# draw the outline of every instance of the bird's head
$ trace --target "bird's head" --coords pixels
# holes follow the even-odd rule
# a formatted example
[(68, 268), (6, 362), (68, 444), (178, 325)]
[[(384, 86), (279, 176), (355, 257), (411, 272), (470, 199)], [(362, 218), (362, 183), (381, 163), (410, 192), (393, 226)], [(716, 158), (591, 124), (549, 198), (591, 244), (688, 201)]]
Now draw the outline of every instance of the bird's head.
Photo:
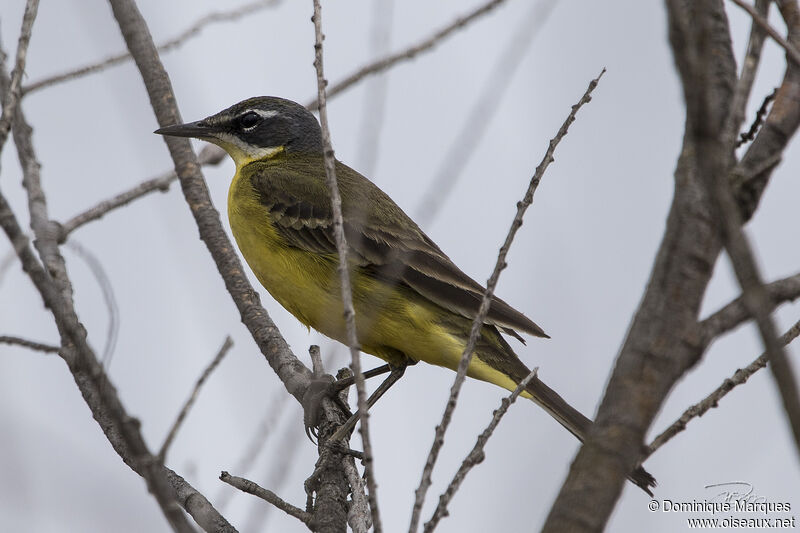
[(282, 98), (261, 96), (245, 100), (200, 121), (164, 127), (154, 132), (162, 135), (197, 138), (216, 144), (224, 149), (233, 159), (238, 168), (253, 161), (271, 158), (281, 153), (322, 153), (322, 144), (320, 126), (313, 114), (297, 103)]

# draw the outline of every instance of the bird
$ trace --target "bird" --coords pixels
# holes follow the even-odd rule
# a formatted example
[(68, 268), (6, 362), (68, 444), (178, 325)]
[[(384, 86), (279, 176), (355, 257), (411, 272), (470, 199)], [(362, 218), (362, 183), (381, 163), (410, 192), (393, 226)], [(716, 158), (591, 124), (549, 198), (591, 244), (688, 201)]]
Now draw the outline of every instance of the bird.
[[(304, 325), (347, 345), (330, 190), (326, 181), (322, 132), (316, 117), (302, 105), (280, 97), (262, 96), (246, 99), (202, 120), (163, 127), (154, 132), (160, 135), (195, 138), (216, 144), (228, 153), (237, 167), (228, 191), (227, 206), (230, 227), (242, 255), (265, 290)], [(421, 361), (456, 371), (486, 289), (462, 271), (384, 191), (358, 172), (336, 159), (335, 170), (340, 195), (359, 349), (386, 361), (392, 369), (401, 369)], [(502, 335), (506, 334), (525, 342), (520, 333), (548, 339), (543, 329), (497, 296), (493, 296), (466, 375), (513, 391), (530, 372)], [(534, 401), (582, 442), (593, 423), (537, 377), (532, 378), (521, 395)], [(639, 466), (628, 478), (648, 493), (655, 484), (654, 478)]]

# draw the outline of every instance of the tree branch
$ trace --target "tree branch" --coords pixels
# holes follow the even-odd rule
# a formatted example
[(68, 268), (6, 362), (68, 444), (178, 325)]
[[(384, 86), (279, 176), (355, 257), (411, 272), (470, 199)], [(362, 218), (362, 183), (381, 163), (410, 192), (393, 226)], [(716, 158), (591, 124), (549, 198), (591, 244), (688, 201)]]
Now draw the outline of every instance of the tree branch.
[[(21, 95), (21, 81), (25, 68), (28, 46), (31, 38), (32, 26), (37, 14), (39, 2), (38, 0), (27, 0), (23, 17), (16, 54), (15, 65), (11, 73), (10, 80), (7, 85), (7, 89), (3, 91), (2, 106), (2, 114), (0, 118), (0, 154), (6, 142), (18, 107), (18, 102)], [(6, 56), (4, 51), (0, 51), (0, 68), (5, 74), (5, 60)]]
[[(739, 130), (744, 121), (747, 103), (751, 92), (767, 32), (754, 19), (752, 23), (747, 50), (743, 63), (741, 74), (737, 83), (728, 123), (725, 128), (730, 136)], [(756, 0), (755, 7), (756, 12), (764, 19), (768, 16), (769, 6), (772, 0)]]
[[(654, 439), (645, 452), (645, 457), (649, 457), (675, 436), (686, 429), (687, 425), (692, 419), (702, 416), (709, 410), (718, 406), (719, 401), (734, 388), (745, 383), (749, 378), (768, 363), (768, 354), (765, 352), (743, 369), (737, 369), (732, 376), (725, 381), (704, 399), (688, 408), (678, 419)], [(780, 337), (779, 341), (785, 346), (792, 342), (800, 333), (800, 321), (798, 321)]]
[(270, 503), (287, 514), (298, 519), (308, 526), (312, 517), (310, 513), (304, 511), (290, 504), (278, 496), (273, 492), (260, 486), (254, 482), (240, 477), (230, 475), (227, 471), (222, 471), (219, 479), (242, 491), (256, 496)]
[[(697, 316), (721, 246), (700, 181), (703, 159), (720, 156), (702, 151), (692, 131), (693, 122), (705, 120), (713, 128), (721, 129), (729, 110), (736, 83), (736, 70), (725, 13), (721, 0), (697, 2), (666, 0), (671, 46), (682, 79), (687, 108), (687, 131), (675, 174), (675, 193), (663, 236), (644, 295), (633, 318), (588, 438), (579, 451), (544, 526), (543, 531), (598, 531), (604, 528), (630, 472), (641, 462), (644, 436), (667, 394), (680, 376), (698, 360), (702, 352), (697, 326)], [(696, 98), (702, 94), (709, 104), (699, 118), (687, 104)], [(697, 28), (703, 28), (702, 39), (697, 39)], [(701, 80), (714, 79), (712, 84), (704, 85)], [(731, 158), (732, 148), (721, 157)]]
[[(751, 316), (743, 302), (741, 295), (700, 322), (699, 326), (703, 344), (708, 347), (715, 339), (751, 318)], [(764, 286), (769, 296), (772, 309), (785, 302), (794, 300), (800, 297), (800, 273), (768, 284)]]
[[(192, 38), (198, 35), (205, 27), (215, 23), (226, 22), (232, 22), (266, 8), (276, 6), (282, 0), (256, 0), (227, 11), (210, 12), (199, 19), (187, 29), (157, 47), (158, 52), (167, 52), (179, 47)], [(27, 95), (33, 92), (64, 82), (80, 78), (92, 74), (101, 72), (108, 68), (125, 62), (131, 59), (131, 53), (122, 53), (108, 57), (101, 61), (58, 74), (30, 83), (22, 88), (22, 94)]]
[(449, 514), (447, 507), (471, 469), (485, 459), (485, 446), (494, 431), (510, 407), (531, 380), (537, 376), (538, 366), (524, 378), (510, 395), (502, 399), (500, 407), (494, 411), (490, 423), (478, 437), (474, 446), (462, 463), (444, 493), (440, 495), (439, 502), (431, 518), (424, 526), (424, 533), (432, 533), (440, 520)]
[(198, 379), (189, 397), (186, 401), (179, 413), (157, 455), (157, 459), (163, 463), (165, 462), (166, 454), (183, 422), (194, 403), (199, 393), (200, 389), (234, 344), (230, 336), (226, 336), (226, 339), (214, 358), (206, 368)]
[[(456, 31), (463, 28), (475, 20), (488, 13), (506, 0), (490, 0), (469, 13), (458, 18), (450, 24), (442, 28), (424, 40), (403, 50), (371, 63), (365, 66), (336, 83), (331, 85), (327, 92), (327, 97), (331, 98), (349, 88), (366, 77), (386, 70), (403, 61), (412, 59), (419, 54), (430, 50), (441, 41)], [(319, 99), (306, 104), (307, 109), (315, 112), (319, 107)]]
[(521, 227), (524, 214), (533, 201), (533, 196), (545, 171), (553, 159), (555, 149), (568, 131), (569, 127), (574, 121), (578, 110), (591, 100), (591, 94), (605, 72), (604, 68), (597, 78), (593, 79), (579, 101), (574, 105), (555, 137), (551, 140), (542, 160), (537, 167), (522, 201), (518, 202), (516, 214), (503, 244), (500, 249), (494, 269), (489, 279), (477, 314), (472, 323), (469, 338), (459, 364), (454, 382), (440, 424), (436, 427), (434, 439), (425, 465), (420, 483), (415, 492), (415, 501), (408, 533), (416, 533), (419, 525), (421, 509), (431, 482), (431, 475), (444, 439), (444, 435), (450, 422), (477, 340), (479, 333), (489, 309), (493, 292), (502, 270), (507, 266), (505, 259), (518, 229)]
[(749, 13), (753, 20), (757, 24), (779, 45), (785, 50), (789, 59), (800, 67), (800, 51), (791, 43), (781, 35), (777, 30), (772, 27), (764, 16), (756, 9), (742, 0), (730, 0)]
[[(178, 178), (175, 170), (171, 170), (161, 175), (145, 181), (132, 188), (104, 201), (85, 211), (74, 216), (62, 224), (58, 242), (64, 242), (72, 232), (87, 223), (101, 218), (106, 214), (113, 210), (126, 205), (154, 191), (166, 192), (173, 181)], [(224, 151), (214, 145), (208, 145), (202, 149), (198, 155), (198, 164), (202, 166), (219, 164), (227, 155)]]
[(326, 95), (323, 62), (323, 41), (320, 0), (313, 0), (313, 20), (315, 31), (315, 67), (317, 80), (319, 112), (322, 135), (324, 161), (327, 185), (331, 193), (333, 228), (339, 262), (338, 268), (341, 285), (341, 292), (348, 345), (351, 356), (351, 368), (353, 372), (357, 394), (357, 415), (360, 423), (359, 427), (364, 450), (364, 464), (367, 483), (370, 508), (375, 533), (381, 533), (382, 527), (377, 498), (377, 484), (375, 480), (372, 448), (370, 439), (366, 390), (360, 360), (359, 345), (357, 335), (347, 252), (347, 245), (344, 233), (341, 205), (341, 200), (336, 177), (334, 152), (331, 145), (331, 136), (327, 118)]
[[(193, 153), (188, 139), (173, 137), (164, 137), (165, 141), (172, 156), (184, 195), (197, 224), (201, 238), (206, 245), (240, 313), (241, 319), (251, 333), (261, 351), (290, 394), (300, 401), (308, 385), (311, 373), (294, 355), (260, 303), (258, 296), (250, 284), (231, 243), (222, 227), (218, 213), (212, 204), (197, 159)], [(170, 81), (160, 61), (145, 22), (132, 0), (110, 0), (112, 8), (128, 47), (140, 71), (159, 125), (163, 127), (181, 122)]]
[(57, 353), (60, 351), (60, 347), (37, 342), (14, 336), (10, 336), (0, 335), (0, 344), (5, 344), (16, 345), (31, 349), (35, 351), (39, 351), (47, 353)]

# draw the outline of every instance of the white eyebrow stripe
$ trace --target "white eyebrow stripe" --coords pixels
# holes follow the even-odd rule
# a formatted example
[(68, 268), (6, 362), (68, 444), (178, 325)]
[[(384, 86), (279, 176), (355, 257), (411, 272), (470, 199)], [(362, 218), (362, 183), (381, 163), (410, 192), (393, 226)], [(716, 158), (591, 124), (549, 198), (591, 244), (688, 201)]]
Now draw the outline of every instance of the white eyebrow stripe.
[(277, 111), (273, 110), (251, 109), (249, 109), (245, 112), (253, 112), (259, 115), (263, 118), (270, 118), (275, 116), (279, 114)]

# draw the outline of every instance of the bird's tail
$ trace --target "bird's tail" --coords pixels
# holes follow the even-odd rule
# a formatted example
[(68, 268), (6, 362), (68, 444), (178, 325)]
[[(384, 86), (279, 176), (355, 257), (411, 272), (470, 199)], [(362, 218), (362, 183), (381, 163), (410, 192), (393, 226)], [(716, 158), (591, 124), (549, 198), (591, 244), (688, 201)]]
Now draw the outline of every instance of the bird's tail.
[[(563, 426), (583, 443), (592, 425), (592, 421), (570, 405), (557, 393), (536, 377), (527, 384), (526, 391), (530, 396), (532, 400), (543, 408)], [(652, 496), (652, 489), (656, 484), (655, 478), (639, 465), (628, 477), (631, 481)]]

